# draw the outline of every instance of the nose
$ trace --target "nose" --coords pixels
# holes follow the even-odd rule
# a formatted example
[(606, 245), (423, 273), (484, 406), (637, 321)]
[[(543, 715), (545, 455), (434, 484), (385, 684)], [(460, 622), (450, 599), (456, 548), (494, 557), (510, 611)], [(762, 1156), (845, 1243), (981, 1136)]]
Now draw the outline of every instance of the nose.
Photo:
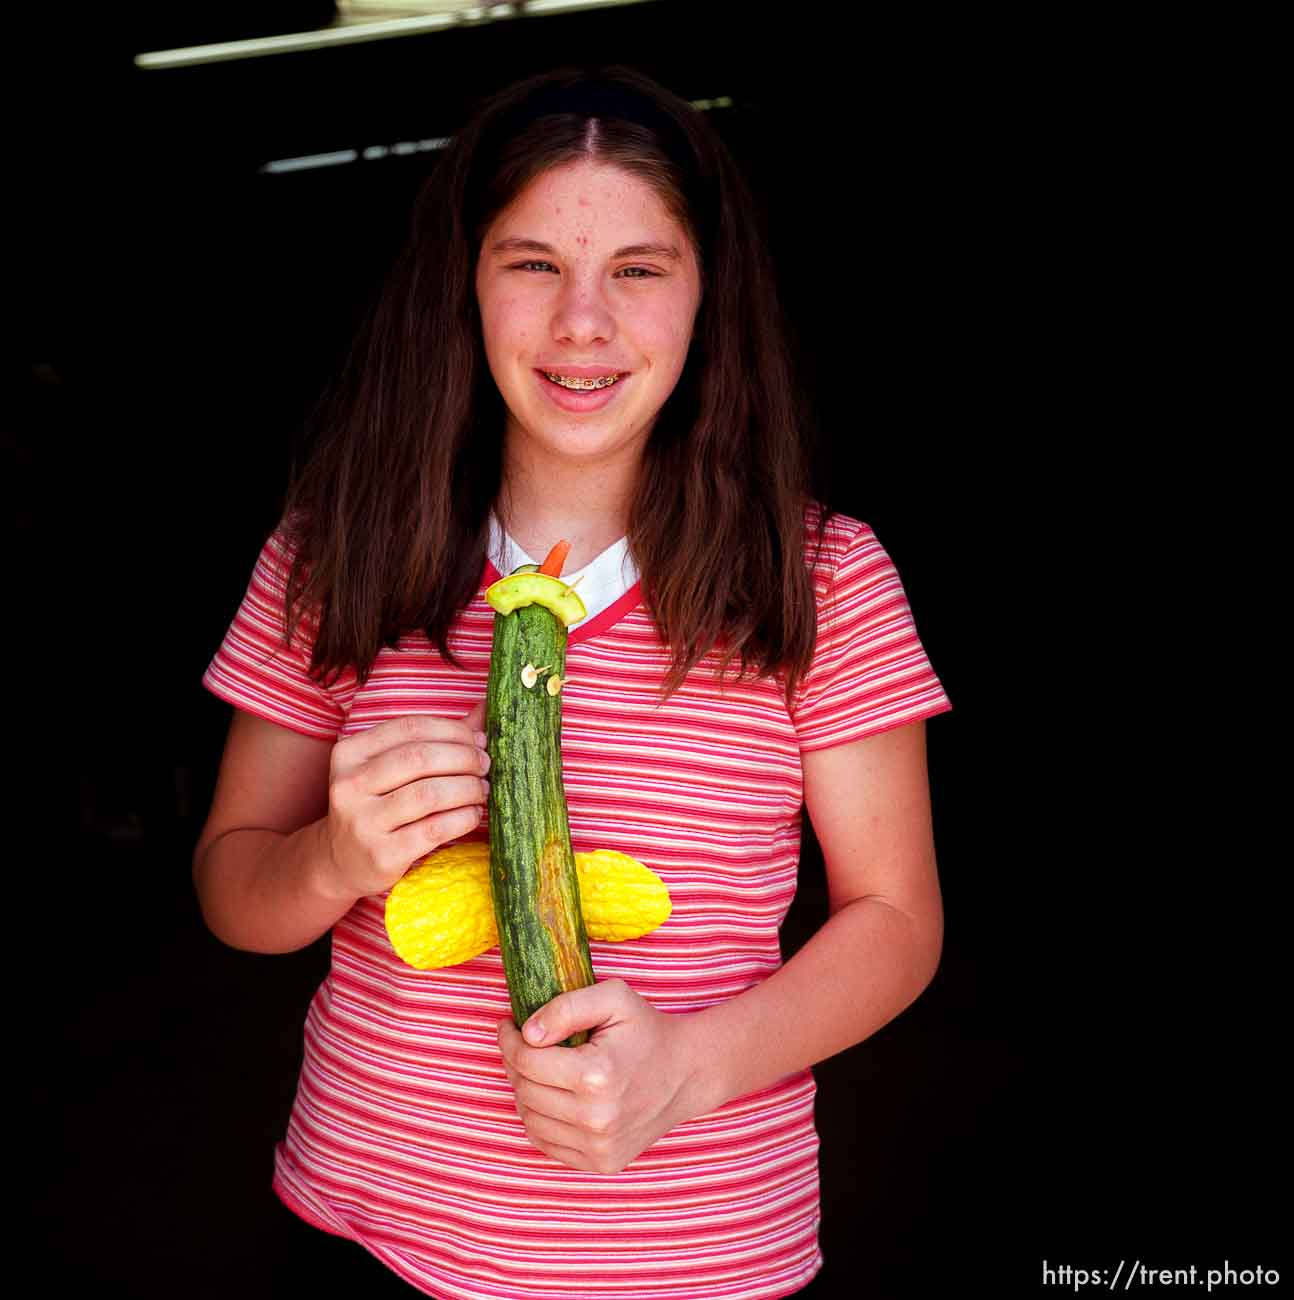
[(564, 282), (554, 305), (552, 324), (554, 341), (568, 341), (577, 346), (596, 341), (612, 340), (616, 332), (615, 319), (599, 276), (596, 272), (586, 277), (572, 273)]

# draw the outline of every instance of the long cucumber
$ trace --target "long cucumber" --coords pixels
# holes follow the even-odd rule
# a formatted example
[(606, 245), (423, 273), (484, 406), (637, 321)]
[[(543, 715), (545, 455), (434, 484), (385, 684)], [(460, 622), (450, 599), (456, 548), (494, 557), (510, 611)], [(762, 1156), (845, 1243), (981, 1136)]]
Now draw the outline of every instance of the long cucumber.
[[(561, 687), (565, 674), (567, 623), (585, 615), (582, 603), (571, 587), (529, 565), (493, 585), (486, 595), (496, 612), (487, 693), (486, 730), (491, 761), (489, 802), (490, 876), (495, 917), (514, 1019), (518, 1027), (554, 996), (595, 983), (570, 836), (561, 757)], [(572, 1047), (587, 1040), (583, 1030), (565, 1041)]]

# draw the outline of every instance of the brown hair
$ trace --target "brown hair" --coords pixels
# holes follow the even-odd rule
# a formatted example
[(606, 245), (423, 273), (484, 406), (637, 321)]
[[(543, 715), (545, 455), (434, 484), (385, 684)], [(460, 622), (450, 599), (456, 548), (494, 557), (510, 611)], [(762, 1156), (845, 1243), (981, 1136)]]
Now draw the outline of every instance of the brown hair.
[[(644, 598), (673, 657), (665, 699), (712, 648), (719, 648), (721, 679), (735, 657), (759, 676), (783, 675), (788, 699), (811, 661), (816, 631), (813, 586), (803, 557), (806, 509), (813, 501), (804, 404), (798, 395), (773, 270), (751, 192), (723, 142), (697, 109), (633, 68), (616, 65), (593, 71), (572, 67), (528, 78), (486, 98), (450, 144), (415, 200), (408, 237), (359, 325), (348, 356), (306, 421), (314, 452), (293, 469), (281, 526), (295, 553), (288, 585), (286, 629), (290, 639), (305, 606), (317, 612), (311, 671), (324, 680), (350, 666), (364, 682), (381, 648), (420, 628), (451, 664), (448, 633), (459, 611), (474, 598), (486, 558), (489, 516), (502, 486), (504, 407), (486, 362), (473, 278), (482, 240), (491, 223), (536, 177), (550, 168), (585, 159), (620, 167), (651, 185), (692, 239), (702, 274), (702, 295), (686, 365), (649, 435), (627, 527), (629, 547), (642, 576)], [(632, 120), (600, 110), (548, 112), (543, 106), (566, 89), (611, 86), (604, 100), (640, 105)], [(817, 544), (830, 511), (820, 508)]]

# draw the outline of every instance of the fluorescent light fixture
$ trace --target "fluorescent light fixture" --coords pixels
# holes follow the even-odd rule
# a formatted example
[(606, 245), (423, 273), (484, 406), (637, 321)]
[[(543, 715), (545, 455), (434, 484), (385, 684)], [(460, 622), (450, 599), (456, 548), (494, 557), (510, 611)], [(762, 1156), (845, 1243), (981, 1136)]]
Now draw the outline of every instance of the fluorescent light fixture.
[[(377, 161), (390, 156), (407, 156), (418, 153), (444, 149), (453, 137), (432, 137), (420, 140), (399, 142), (391, 145), (370, 145), (361, 150), (351, 149), (270, 161), (260, 166), (257, 170), (263, 174), (279, 174), (362, 161), (366, 162)], [(733, 107), (732, 97), (723, 97), (690, 101), (693, 107), (703, 111)]]
[(275, 160), (262, 166), (259, 170), (268, 173), (282, 173), (341, 165), (355, 161), (360, 156), (356, 150), (350, 149), (285, 159)]
[[(369, 20), (341, 17), (339, 21), (320, 29), (136, 54), (133, 63), (143, 70), (158, 70), (310, 50), (425, 33), (516, 18), (576, 12), (642, 3), (646, 0), (518, 0), (514, 3), (463, 4), (460, 0), (442, 0), (438, 3), (390, 5), (388, 11), (404, 11), (404, 16)], [(353, 13), (363, 12), (362, 6), (354, 6)]]
[(416, 141), (403, 141), (388, 145), (371, 145), (361, 150), (349, 149), (275, 160), (262, 164), (257, 170), (263, 174), (280, 174), (347, 164), (359, 161), (368, 162), (377, 161), (390, 156), (408, 156), (424, 152), (440, 150), (449, 143), (450, 137), (434, 137)]

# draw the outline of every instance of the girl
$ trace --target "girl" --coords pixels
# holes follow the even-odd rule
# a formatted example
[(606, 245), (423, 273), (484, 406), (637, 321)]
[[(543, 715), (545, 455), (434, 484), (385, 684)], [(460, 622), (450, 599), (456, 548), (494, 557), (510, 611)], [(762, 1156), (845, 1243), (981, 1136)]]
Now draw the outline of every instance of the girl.
[[(676, 1297), (766, 1300), (800, 1291), (821, 1267), (812, 1064), (869, 1036), (919, 996), (938, 965), (943, 931), (925, 764), (924, 720), (951, 707), (921, 647), (897, 572), (869, 527), (813, 500), (774, 282), (748, 188), (702, 114), (638, 72), (615, 67), (538, 76), (492, 96), (455, 138), (419, 197), (408, 241), (318, 416), (322, 435), (257, 563), (245, 599), (203, 682), (235, 707), (209, 818), (194, 852), (194, 879), (207, 925), (224, 943), (255, 952), (291, 952), (332, 930), (332, 967), (307, 1012), (304, 1067), (272, 1186), (300, 1220), (361, 1245), (419, 1291), (456, 1300)], [(487, 838), (484, 698), (493, 620), (483, 589), (564, 538), (588, 616), (570, 629), (563, 711), (563, 773), (575, 849), (618, 848), (651, 866), (670, 887), (673, 915), (642, 940), (591, 944), (597, 985), (558, 997), (520, 1027), (512, 1023), (499, 950), (446, 970), (416, 971), (397, 958), (384, 931), (384, 895), (414, 862), (455, 838)], [(826, 857), (832, 915), (791, 961), (782, 964), (777, 933), (795, 889), (803, 806)], [(557, 1044), (580, 1028), (591, 1038), (574, 1050)]]

